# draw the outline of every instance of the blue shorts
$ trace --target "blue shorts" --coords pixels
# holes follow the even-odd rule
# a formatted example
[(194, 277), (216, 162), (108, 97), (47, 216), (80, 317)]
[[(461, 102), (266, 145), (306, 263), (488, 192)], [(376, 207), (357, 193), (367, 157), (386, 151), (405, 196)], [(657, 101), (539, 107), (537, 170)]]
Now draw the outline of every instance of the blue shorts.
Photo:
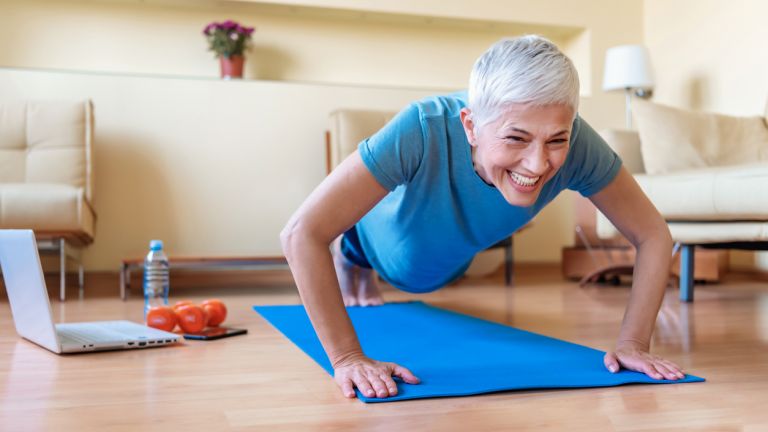
[(361, 267), (370, 269), (372, 268), (360, 244), (359, 237), (355, 226), (353, 226), (343, 234), (341, 242), (341, 252), (344, 257), (354, 264)]

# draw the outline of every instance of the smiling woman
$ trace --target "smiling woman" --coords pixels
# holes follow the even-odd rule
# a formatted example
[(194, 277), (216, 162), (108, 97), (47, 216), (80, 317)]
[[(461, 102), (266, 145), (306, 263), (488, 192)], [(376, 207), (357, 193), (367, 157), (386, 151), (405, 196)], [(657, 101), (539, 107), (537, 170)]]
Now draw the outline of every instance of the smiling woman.
[(387, 397), (397, 393), (392, 375), (414, 384), (419, 379), (403, 366), (370, 359), (364, 355), (343, 305), (375, 305), (383, 303), (372, 272), (401, 290), (416, 293), (432, 292), (458, 278), (467, 268), (474, 255), (525, 225), (563, 190), (573, 189), (590, 198), (638, 248), (638, 275), (616, 350), (605, 355), (605, 367), (614, 372), (623, 366), (657, 378), (677, 379), (682, 376), (677, 365), (649, 354), (648, 346), (670, 263), (671, 241), (665, 223), (622, 166), (619, 158), (578, 114), (579, 79), (573, 64), (553, 43), (535, 35), (498, 41), (476, 61), (468, 91), (422, 99), (406, 107), (380, 131), (359, 144), (358, 150), (338, 166), (296, 211), (281, 234), (283, 248), (312, 323), (335, 370), (334, 377), (345, 395), (354, 397), (353, 386), (369, 397)]
[(569, 106), (562, 104), (541, 105), (509, 103), (500, 117), (480, 128), (476, 128), (469, 108), (462, 109), (461, 119), (472, 150), (476, 170), (485, 182), (496, 187), (509, 204), (527, 207), (535, 203), (544, 184), (553, 178), (565, 161), (569, 150), (569, 139), (576, 110)]

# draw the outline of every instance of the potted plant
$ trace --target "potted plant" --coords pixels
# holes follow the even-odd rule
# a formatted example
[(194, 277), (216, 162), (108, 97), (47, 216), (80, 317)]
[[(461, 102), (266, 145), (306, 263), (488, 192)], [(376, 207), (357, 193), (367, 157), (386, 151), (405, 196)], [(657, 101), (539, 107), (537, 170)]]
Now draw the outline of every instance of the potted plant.
[(216, 57), (220, 59), (220, 63), (221, 77), (225, 79), (236, 78), (242, 78), (243, 74), (244, 55), (244, 51), (249, 48), (249, 44), (254, 27), (245, 27), (234, 21), (230, 20), (222, 22), (213, 22), (209, 24), (204, 28), (203, 32), (209, 44), (209, 50), (214, 52)]

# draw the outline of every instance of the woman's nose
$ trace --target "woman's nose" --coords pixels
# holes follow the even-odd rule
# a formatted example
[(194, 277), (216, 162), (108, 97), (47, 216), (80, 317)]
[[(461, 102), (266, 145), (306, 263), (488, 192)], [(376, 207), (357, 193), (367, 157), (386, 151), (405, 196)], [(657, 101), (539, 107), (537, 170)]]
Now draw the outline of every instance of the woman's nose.
[(535, 174), (541, 174), (549, 168), (549, 156), (545, 146), (535, 145), (529, 147), (530, 150), (524, 159), (525, 163), (524, 167), (532, 173)]

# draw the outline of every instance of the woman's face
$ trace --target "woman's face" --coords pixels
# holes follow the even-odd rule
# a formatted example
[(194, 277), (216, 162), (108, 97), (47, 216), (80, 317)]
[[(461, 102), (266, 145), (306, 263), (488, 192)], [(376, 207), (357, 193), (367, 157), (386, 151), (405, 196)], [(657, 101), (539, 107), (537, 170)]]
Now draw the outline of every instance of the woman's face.
[(473, 163), (476, 171), (485, 182), (496, 187), (510, 205), (526, 207), (533, 205), (538, 197), (543, 185), (553, 177), (565, 161), (569, 148), (569, 142), (574, 114), (573, 109), (565, 105), (553, 105), (535, 106), (527, 104), (512, 104), (507, 106), (498, 119), (477, 128), (471, 118), (469, 108), (464, 108), (461, 113), (461, 119), (472, 150)]

